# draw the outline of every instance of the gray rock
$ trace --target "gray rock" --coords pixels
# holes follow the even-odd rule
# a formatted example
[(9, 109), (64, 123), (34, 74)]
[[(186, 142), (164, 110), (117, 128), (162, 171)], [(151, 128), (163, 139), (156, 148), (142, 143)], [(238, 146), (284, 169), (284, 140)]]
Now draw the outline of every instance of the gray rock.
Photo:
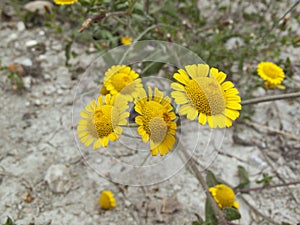
[(69, 168), (64, 165), (60, 164), (56, 164), (49, 167), (47, 171), (44, 179), (47, 183), (51, 191), (55, 193), (67, 193), (71, 188), (71, 179), (70, 172)]
[(51, 2), (47, 1), (32, 1), (24, 5), (24, 9), (31, 12), (38, 12), (38, 14), (42, 15), (46, 13), (48, 8), (49, 11), (53, 6), (53, 4)]

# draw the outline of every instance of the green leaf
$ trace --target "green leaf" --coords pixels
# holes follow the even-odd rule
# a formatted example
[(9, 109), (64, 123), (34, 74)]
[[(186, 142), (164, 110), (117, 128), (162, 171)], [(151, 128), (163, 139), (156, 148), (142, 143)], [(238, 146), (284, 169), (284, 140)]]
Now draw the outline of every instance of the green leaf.
[(236, 187), (233, 189), (238, 189), (249, 188), (250, 186), (250, 182), (248, 173), (244, 167), (240, 166), (238, 166), (238, 175), (240, 180), (240, 184)]
[(67, 43), (65, 47), (65, 54), (66, 60), (65, 65), (68, 66), (69, 64), (71, 49), (71, 47), (73, 43), (73, 41), (71, 41)]
[(212, 171), (209, 170), (207, 171), (206, 182), (209, 187), (212, 187), (217, 186), (215, 185), (222, 183), (217, 180), (219, 179), (217, 179)]
[(6, 221), (3, 225), (15, 225), (10, 217), (8, 217)]
[(193, 220), (192, 225), (205, 225), (205, 223), (202, 219), (201, 221), (194, 221)]
[(256, 183), (258, 184), (262, 184), (265, 188), (265, 186), (269, 186), (271, 181), (273, 177), (268, 175), (267, 173), (263, 173), (263, 178), (261, 180), (257, 180)]
[(229, 221), (231, 221), (236, 220), (241, 218), (241, 216), (238, 210), (239, 209), (234, 208), (226, 207), (222, 210), (224, 212), (225, 216), (225, 218)]
[(204, 224), (209, 225), (218, 225), (218, 221), (215, 214), (210, 202), (208, 198), (206, 200), (205, 207), (205, 211), (206, 223)]

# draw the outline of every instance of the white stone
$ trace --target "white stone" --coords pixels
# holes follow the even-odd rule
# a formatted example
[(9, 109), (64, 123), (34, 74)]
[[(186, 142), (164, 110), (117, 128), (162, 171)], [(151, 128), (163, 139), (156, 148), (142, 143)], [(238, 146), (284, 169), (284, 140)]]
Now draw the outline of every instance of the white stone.
[(24, 9), (31, 12), (37, 12), (41, 15), (45, 14), (47, 12), (46, 9), (48, 8), (50, 11), (53, 6), (53, 4), (51, 2), (47, 1), (32, 1), (24, 5)]
[(28, 58), (27, 58), (21, 61), (22, 66), (23, 65), (28, 66), (32, 66), (32, 60)]
[(18, 31), (22, 32), (23, 31), (26, 29), (25, 25), (23, 21), (19, 21), (17, 24), (17, 27)]
[(31, 87), (31, 82), (32, 84), (31, 79), (31, 77), (27, 76), (28, 77), (24, 77), (22, 78), (23, 84), (25, 89), (30, 89)]
[(51, 165), (48, 169), (45, 176), (44, 180), (46, 181), (49, 186), (50, 190), (55, 193), (65, 193), (69, 191), (71, 187), (71, 178), (69, 168), (64, 165), (60, 164), (55, 164), (57, 165)]
[(18, 37), (19, 36), (15, 33), (12, 33), (8, 36), (7, 41), (8, 42), (15, 41)]
[(25, 42), (26, 47), (31, 47), (36, 45), (39, 43), (35, 40), (28, 40), (27, 42), (26, 40), (26, 44)]

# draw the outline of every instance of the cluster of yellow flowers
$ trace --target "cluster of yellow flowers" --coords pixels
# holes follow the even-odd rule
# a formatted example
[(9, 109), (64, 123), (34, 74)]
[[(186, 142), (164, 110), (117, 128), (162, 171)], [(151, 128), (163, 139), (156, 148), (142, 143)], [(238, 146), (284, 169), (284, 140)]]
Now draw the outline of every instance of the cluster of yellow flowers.
[[(127, 125), (129, 114), (128, 110), (130, 102), (134, 104), (134, 109), (138, 115), (135, 118), (135, 122), (138, 126), (137, 131), (143, 142), (150, 142), (150, 149), (153, 156), (160, 154), (162, 156), (168, 153), (173, 147), (176, 141), (176, 133), (177, 129), (175, 109), (171, 102), (171, 98), (163, 95), (165, 94), (157, 88), (152, 89), (151, 87), (144, 88), (140, 76), (128, 66), (122, 65), (115, 65), (108, 69), (105, 74), (103, 82), (103, 86), (100, 90), (100, 95), (97, 100), (91, 100), (90, 102), (80, 114), (82, 118), (79, 121), (77, 129), (79, 139), (86, 146), (90, 146), (94, 141), (93, 149), (108, 146), (109, 141), (113, 142), (119, 139), (122, 132), (122, 127)], [(176, 103), (181, 105), (178, 112), (181, 115), (186, 115), (188, 120), (193, 120), (198, 119), (200, 125), (208, 124), (212, 128), (222, 128), (232, 126), (232, 121), (239, 117), (241, 108), (239, 92), (231, 81), (225, 81), (227, 75), (215, 68), (210, 68), (205, 64), (199, 64), (197, 65), (186, 65), (185, 69), (180, 69), (172, 76), (176, 81), (171, 84), (172, 91), (171, 95)]]

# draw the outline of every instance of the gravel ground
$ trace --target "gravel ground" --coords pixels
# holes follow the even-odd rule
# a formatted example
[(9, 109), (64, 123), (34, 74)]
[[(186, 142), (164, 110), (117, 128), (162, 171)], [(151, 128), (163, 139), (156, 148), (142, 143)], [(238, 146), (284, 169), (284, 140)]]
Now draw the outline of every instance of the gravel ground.
[[(72, 113), (74, 97), (79, 80), (65, 67), (64, 44), (48, 31), (40, 28), (22, 29), (21, 21), (0, 23), (0, 55), (3, 67), (15, 63), (21, 63), (37, 69), (25, 78), (26, 90), (20, 94), (12, 91), (7, 75), (7, 71), (0, 71), (0, 101), (2, 106), (0, 110), (0, 128), (2, 132), (0, 139), (0, 223), (4, 223), (9, 215), (18, 225), (81, 224), (139, 224), (189, 224), (196, 219), (195, 214), (204, 215), (205, 195), (198, 182), (187, 167), (180, 170), (169, 179), (152, 185), (135, 187), (113, 183), (101, 176), (89, 166), (78, 150), (73, 135)], [(233, 186), (238, 185), (237, 166), (242, 165), (248, 170), (252, 186), (256, 186), (255, 181), (262, 178), (262, 173), (267, 173), (273, 176), (272, 184), (286, 183), (299, 180), (300, 174), (299, 154), (300, 112), (299, 98), (293, 100), (259, 104), (255, 106), (256, 113), (251, 124), (237, 124), (232, 128), (226, 130), (224, 140), (218, 154), (212, 151), (208, 151), (209, 158), (203, 161), (218, 176)], [(279, 223), (283, 221), (295, 224), (300, 222), (300, 192), (299, 185), (280, 187), (237, 196), (242, 217), (238, 224), (273, 224), (260, 217), (259, 212)], [(97, 203), (100, 192), (105, 189), (110, 189), (116, 194), (117, 206), (114, 210), (106, 211), (100, 209)], [(71, 63), (86, 68), (94, 56), (86, 55), (82, 46), (75, 44), (75, 50), (78, 54), (77, 59), (72, 59)], [(193, 135), (207, 134), (205, 129), (198, 130), (193, 123), (187, 130), (183, 138), (186, 144), (193, 143)], [(299, 49), (291, 49), (291, 54), (295, 63), (300, 63)], [(120, 145), (120, 152), (125, 151)], [(112, 166), (111, 171), (117, 171)], [(264, 91), (258, 93), (263, 95)], [(118, 148), (117, 144), (113, 147)]]

